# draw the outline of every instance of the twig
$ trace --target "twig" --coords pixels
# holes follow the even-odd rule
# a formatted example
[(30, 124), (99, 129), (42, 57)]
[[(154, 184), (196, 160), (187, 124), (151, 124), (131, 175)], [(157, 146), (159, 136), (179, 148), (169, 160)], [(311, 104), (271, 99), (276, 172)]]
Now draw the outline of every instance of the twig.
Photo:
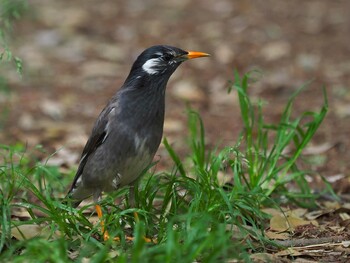
[(304, 239), (300, 239), (280, 240), (274, 240), (274, 242), (281, 246), (286, 247), (301, 247), (315, 245), (320, 245), (326, 243), (338, 243), (346, 240), (349, 238), (338, 236), (340, 237), (330, 237), (320, 238)]

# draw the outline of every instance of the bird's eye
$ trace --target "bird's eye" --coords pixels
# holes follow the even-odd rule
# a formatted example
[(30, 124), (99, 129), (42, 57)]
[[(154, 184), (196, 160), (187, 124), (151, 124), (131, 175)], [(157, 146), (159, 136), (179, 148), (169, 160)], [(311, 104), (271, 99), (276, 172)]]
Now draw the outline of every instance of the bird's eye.
[(165, 53), (162, 57), (162, 59), (166, 61), (170, 61), (173, 57), (174, 56), (168, 53)]

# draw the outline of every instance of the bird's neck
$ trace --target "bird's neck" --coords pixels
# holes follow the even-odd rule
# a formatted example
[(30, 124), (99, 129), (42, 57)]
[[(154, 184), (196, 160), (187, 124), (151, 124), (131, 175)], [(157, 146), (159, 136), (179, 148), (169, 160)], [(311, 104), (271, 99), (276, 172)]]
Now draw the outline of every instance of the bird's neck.
[(169, 78), (163, 78), (160, 80), (156, 80), (145, 77), (136, 78), (137, 77), (125, 82), (120, 94), (122, 113), (126, 119), (138, 120), (138, 123), (132, 123), (135, 129), (140, 129), (151, 126), (163, 129), (165, 106), (165, 91), (168, 79)]

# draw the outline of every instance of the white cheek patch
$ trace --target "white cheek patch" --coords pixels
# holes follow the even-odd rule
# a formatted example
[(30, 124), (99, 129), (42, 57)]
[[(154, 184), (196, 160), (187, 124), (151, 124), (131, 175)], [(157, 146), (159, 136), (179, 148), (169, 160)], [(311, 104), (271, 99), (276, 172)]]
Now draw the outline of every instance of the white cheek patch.
[(158, 66), (160, 62), (158, 58), (153, 58), (148, 60), (143, 64), (142, 69), (149, 74), (152, 75), (159, 73), (158, 69), (157, 71), (157, 66)]

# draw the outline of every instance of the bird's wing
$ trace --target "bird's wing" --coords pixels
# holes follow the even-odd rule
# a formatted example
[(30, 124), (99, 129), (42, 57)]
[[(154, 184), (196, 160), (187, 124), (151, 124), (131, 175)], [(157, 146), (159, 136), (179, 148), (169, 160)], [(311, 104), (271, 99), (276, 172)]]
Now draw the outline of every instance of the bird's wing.
[(70, 190), (68, 194), (72, 192), (76, 186), (76, 184), (80, 177), (89, 158), (96, 150), (106, 139), (108, 135), (108, 128), (110, 119), (115, 116), (115, 109), (116, 105), (109, 104), (101, 113), (96, 122), (93, 129), (91, 134), (86, 144), (82, 153), (80, 163), (74, 179)]

